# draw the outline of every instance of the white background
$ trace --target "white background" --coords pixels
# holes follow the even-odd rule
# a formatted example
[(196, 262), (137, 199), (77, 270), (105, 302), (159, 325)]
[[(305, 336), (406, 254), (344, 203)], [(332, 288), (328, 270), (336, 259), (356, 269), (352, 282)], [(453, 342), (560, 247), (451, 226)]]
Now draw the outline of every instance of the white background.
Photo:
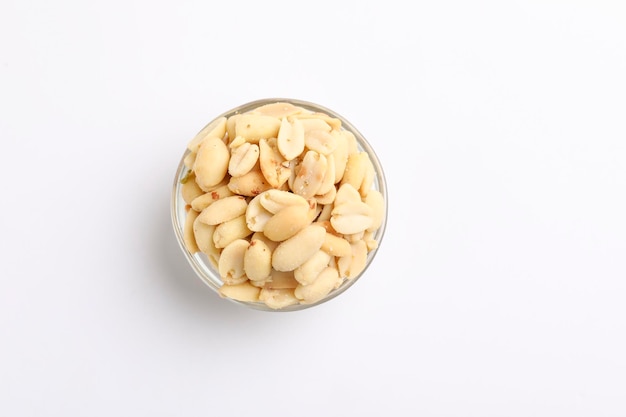
[[(0, 176), (2, 203), (0, 211), (0, 415), (7, 416), (546, 416), (625, 416), (626, 412), (626, 8), (622, 1), (562, 1), (300, 2), (3, 0), (0, 6)], [(177, 246), (170, 223), (169, 200), (176, 166), (189, 139), (214, 116), (243, 103), (264, 97), (292, 97), (319, 103), (347, 117), (370, 140), (386, 170), (390, 194), (388, 229), (378, 255), (365, 277), (340, 297), (321, 306), (297, 313), (263, 313), (223, 301), (195, 277)]]

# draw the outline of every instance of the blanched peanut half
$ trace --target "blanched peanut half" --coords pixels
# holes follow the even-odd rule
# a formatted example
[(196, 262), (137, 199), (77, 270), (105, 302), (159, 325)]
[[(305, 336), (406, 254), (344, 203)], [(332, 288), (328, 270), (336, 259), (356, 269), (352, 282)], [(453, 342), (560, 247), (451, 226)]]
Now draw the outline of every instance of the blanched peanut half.
[(256, 287), (252, 285), (248, 282), (243, 283), (234, 285), (223, 285), (218, 291), (220, 296), (244, 302), (255, 302), (259, 300), (259, 296), (261, 289)]
[(279, 271), (272, 269), (269, 279), (264, 286), (265, 288), (274, 289), (295, 289), (298, 285), (298, 281), (295, 279), (293, 271)]
[(309, 204), (306, 199), (299, 195), (286, 191), (274, 189), (271, 189), (264, 192), (258, 196), (261, 206), (274, 215), (288, 206), (299, 205), (309, 208)]
[(297, 118), (303, 120), (307, 119), (311, 119), (322, 120), (327, 124), (333, 129), (339, 130), (341, 127), (341, 121), (338, 119), (330, 116), (324, 113), (316, 112), (312, 112), (310, 113), (305, 113), (296, 115)]
[(314, 151), (308, 151), (305, 155), (299, 168), (293, 183), (292, 191), (308, 200), (316, 194), (322, 183), (327, 167), (327, 161), (324, 155), (322, 155)]
[(261, 232), (257, 232), (253, 234), (251, 238), (251, 242), (257, 240), (261, 241), (266, 244), (272, 254), (277, 246), (278, 246), (279, 242), (275, 242), (270, 240)]
[(306, 285), (300, 285), (294, 290), (294, 295), (304, 303), (314, 303), (320, 301), (332, 291), (340, 280), (339, 275), (337, 270), (328, 266), (320, 273), (313, 283)]
[(220, 183), (226, 175), (228, 167), (230, 155), (229, 151), (225, 143), (220, 138), (212, 137), (207, 137), (200, 145), (194, 165), (194, 170), (196, 177), (196, 181), (203, 190), (208, 191), (211, 187)]
[(334, 207), (340, 205), (347, 203), (356, 203), (361, 202), (361, 197), (358, 191), (352, 185), (348, 184), (344, 184), (338, 189), (334, 203)]
[(352, 253), (348, 256), (338, 258), (337, 263), (340, 276), (350, 279), (357, 277), (365, 268), (367, 259), (367, 247), (364, 241), (361, 240), (351, 244)]
[(338, 183), (342, 180), (347, 163), (349, 154), (348, 145), (348, 140), (346, 131), (341, 130), (334, 130), (330, 133), (335, 137), (336, 145), (335, 149), (332, 154), (335, 166), (335, 183)]
[(199, 196), (192, 200), (191, 207), (196, 211), (200, 212), (213, 203), (218, 200), (222, 199), (226, 197), (233, 196), (233, 194), (227, 186), (226, 184), (221, 186)]
[(372, 224), (366, 229), (368, 232), (372, 232), (378, 229), (382, 224), (384, 218), (385, 210), (385, 203), (384, 198), (381, 193), (377, 190), (371, 189), (363, 201), (372, 209)]
[(300, 120), (295, 119), (290, 123), (287, 119), (283, 117), (277, 139), (277, 147), (281, 155), (287, 160), (291, 160), (299, 156), (304, 150), (305, 145), (304, 128)]
[(318, 225), (309, 225), (292, 237), (280, 243), (276, 248), (272, 257), (272, 264), (273, 268), (279, 271), (292, 271), (305, 262), (320, 249), (324, 241), (326, 233), (325, 229)]
[(218, 268), (221, 278), (224, 284), (231, 285), (240, 284), (248, 280), (244, 270), (244, 259), (245, 253), (250, 243), (244, 239), (240, 239), (234, 241), (224, 248), (219, 259)]
[(264, 196), (265, 192), (258, 195), (251, 200), (246, 210), (246, 217), (247, 227), (251, 230), (255, 232), (260, 232), (264, 230), (266, 224), (273, 215), (273, 214), (265, 209), (261, 204), (261, 200)]
[(183, 162), (186, 167), (190, 169), (192, 169), (197, 155), (195, 152), (191, 152), (184, 157)]
[(244, 197), (236, 195), (234, 195), (216, 201), (204, 209), (199, 216), (199, 220), (210, 225), (216, 225), (235, 218), (245, 214), (247, 207), (247, 203)]
[(375, 238), (374, 233), (373, 231), (366, 231), (363, 236), (363, 240), (366, 244), (366, 245), (368, 252), (378, 248), (378, 242)]
[(257, 170), (252, 170), (242, 176), (238, 177), (231, 177), (228, 184), (228, 187), (233, 193), (250, 197), (256, 196), (265, 191), (272, 188), (272, 187), (266, 180), (263, 174)]
[[(333, 206), (332, 204), (328, 203), (329, 204), (324, 204), (320, 213), (317, 218), (317, 222), (329, 221), (330, 219)], [(318, 206), (322, 204), (318, 201)]]
[(276, 289), (262, 288), (259, 295), (259, 300), (264, 302), (267, 306), (273, 309), (281, 309), (289, 306), (294, 305), (299, 303), (299, 299), (295, 297), (293, 289)]
[(234, 141), (237, 136), (236, 135), (236, 131), (235, 127), (237, 119), (242, 115), (240, 114), (236, 114), (234, 115), (229, 117), (226, 122), (227, 143), (230, 143)]
[(221, 139), (223, 138), (226, 132), (226, 123), (227, 119), (225, 117), (221, 117), (211, 122), (200, 131), (189, 143), (187, 147), (192, 152), (197, 152), (200, 145), (203, 140), (208, 137), (213, 137)]
[(275, 241), (283, 241), (293, 236), (307, 225), (311, 223), (311, 219), (309, 217), (309, 207), (298, 204), (296, 205), (288, 206), (277, 213), (270, 218), (265, 225), (263, 232), (268, 239)]
[(264, 281), (269, 277), (272, 271), (271, 264), (271, 251), (267, 244), (261, 240), (256, 239), (252, 239), (244, 255), (244, 270), (248, 278), (253, 281)]
[(200, 251), (204, 253), (212, 259), (218, 259), (220, 254), (220, 249), (216, 248), (213, 241), (213, 237), (215, 229), (215, 225), (208, 225), (200, 221), (196, 218), (193, 224), (193, 229), (196, 242), (198, 247)]
[(204, 192), (198, 185), (195, 180), (195, 175), (188, 175), (186, 181), (182, 183), (181, 190), (181, 194), (184, 200), (187, 204), (191, 204), (194, 199), (204, 194)]
[(319, 250), (309, 259), (297, 268), (294, 271), (294, 277), (301, 285), (308, 285), (314, 282), (318, 276), (329, 264), (331, 257), (326, 251)]
[(346, 240), (342, 238), (331, 233), (327, 232), (321, 250), (327, 252), (329, 255), (341, 257), (343, 256), (347, 256), (351, 254), (351, 248), (350, 243)]
[(332, 205), (332, 204), (335, 200), (337, 192), (337, 191), (334, 185), (328, 192), (322, 195), (316, 195), (315, 198), (316, 201), (319, 206)]
[(372, 225), (373, 219), (372, 208), (366, 204), (360, 201), (358, 202), (349, 202), (338, 205), (335, 206), (331, 213), (331, 217), (330, 222), (334, 229), (339, 233), (347, 235), (362, 232)]
[(233, 240), (242, 239), (252, 234), (252, 231), (247, 227), (245, 214), (235, 218), (218, 224), (213, 235), (213, 240), (217, 248), (223, 248), (230, 244)]
[(193, 231), (194, 222), (199, 214), (193, 210), (187, 210), (187, 214), (185, 218), (185, 221), (183, 229), (183, 239), (185, 246), (190, 253), (193, 254), (199, 251), (195, 238), (194, 229)]
[(348, 241), (350, 243), (354, 243), (358, 241), (363, 240), (365, 232), (366, 231), (361, 231), (351, 234), (344, 234), (342, 235), (344, 239)]
[(371, 160), (368, 155), (366, 159), (366, 166), (364, 175), (363, 180), (359, 189), (359, 192), (362, 197), (366, 197), (371, 190), (372, 190), (372, 186), (374, 182), (375, 176), (375, 170)]
[(252, 170), (256, 163), (259, 157), (259, 149), (258, 145), (246, 142), (232, 150), (230, 161), (229, 160), (228, 172), (231, 176), (236, 177), (242, 176)]
[(368, 153), (364, 152), (360, 152), (349, 156), (344, 174), (342, 179), (341, 184), (351, 184), (356, 190), (360, 190), (362, 184), (365, 177), (368, 166), (368, 162), (370, 164)]
[(305, 135), (310, 132), (314, 131), (318, 131), (331, 132), (331, 126), (324, 120), (319, 117), (316, 117), (312, 115), (304, 116), (299, 116), (293, 118), (298, 118), (301, 122), (304, 129)]
[(269, 184), (275, 188), (280, 188), (288, 179), (291, 174), (289, 164), (280, 153), (277, 146), (276, 138), (271, 138), (269, 139), (261, 139), (259, 142), (260, 154), (259, 159), (261, 171)]
[(258, 114), (280, 118), (293, 115), (302, 113), (304, 110), (303, 108), (296, 106), (290, 103), (282, 102), (276, 102), (258, 107), (251, 112), (254, 114)]
[(324, 155), (328, 155), (332, 153), (337, 146), (337, 142), (334, 136), (330, 132), (330, 130), (309, 130), (304, 135), (304, 140), (305, 144), (308, 149), (312, 150)]
[(280, 119), (275, 117), (249, 113), (247, 114), (242, 114), (235, 120), (235, 132), (236, 136), (241, 136), (251, 143), (258, 143), (261, 138), (276, 138), (278, 134), (281, 122)]
[(325, 173), (320, 186), (315, 194), (322, 195), (328, 193), (331, 189), (335, 188), (335, 171), (334, 156), (331, 154), (326, 157), (327, 161), (327, 165)]

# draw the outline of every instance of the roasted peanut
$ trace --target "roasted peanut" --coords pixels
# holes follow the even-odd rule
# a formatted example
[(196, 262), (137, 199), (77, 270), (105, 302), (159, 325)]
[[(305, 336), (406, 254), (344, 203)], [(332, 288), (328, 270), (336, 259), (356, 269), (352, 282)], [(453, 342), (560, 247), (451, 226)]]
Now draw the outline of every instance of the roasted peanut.
[(184, 243), (187, 250), (192, 254), (193, 254), (199, 251), (195, 238), (194, 229), (193, 231), (194, 222), (199, 214), (193, 210), (188, 210), (187, 213), (183, 229)]
[(272, 251), (264, 241), (252, 238), (251, 242), (244, 255), (244, 270), (249, 279), (253, 281), (263, 281), (270, 277), (272, 271), (271, 260)]
[(240, 239), (234, 241), (223, 249), (219, 259), (218, 267), (221, 279), (225, 284), (230, 285), (240, 284), (248, 280), (244, 268), (244, 259), (245, 253), (249, 245), (248, 241), (244, 239)]
[(216, 248), (223, 248), (230, 244), (233, 240), (242, 239), (252, 234), (252, 231), (247, 227), (245, 214), (233, 219), (223, 222), (216, 226), (213, 236), (213, 240)]
[(297, 157), (303, 152), (305, 145), (304, 128), (300, 120), (296, 119), (290, 123), (287, 118), (283, 118), (281, 124), (277, 139), (277, 148), (286, 161), (291, 160)]
[(224, 178), (227, 172), (230, 155), (229, 151), (222, 139), (214, 137), (208, 137), (200, 144), (194, 164), (194, 170), (197, 184), (204, 190), (208, 191), (210, 187), (219, 184)]
[(204, 192), (198, 185), (195, 180), (195, 175), (188, 175), (186, 181), (182, 184), (181, 189), (181, 194), (184, 200), (187, 204), (191, 204), (194, 199), (204, 194)]
[(328, 266), (319, 274), (315, 281), (308, 285), (298, 285), (293, 294), (304, 303), (314, 303), (320, 301), (334, 289), (340, 279), (337, 270)]
[(243, 114), (239, 116), (235, 122), (235, 132), (236, 136), (241, 136), (251, 143), (258, 143), (260, 139), (275, 138), (277, 137), (281, 122), (278, 118), (270, 116), (253, 114)]
[(226, 184), (221, 186), (214, 189), (195, 198), (191, 202), (191, 207), (196, 211), (200, 212), (213, 203), (218, 200), (222, 199), (226, 197), (233, 196), (233, 194), (230, 190)]
[(252, 170), (242, 176), (238, 177), (231, 177), (227, 187), (234, 193), (244, 196), (252, 197), (272, 188), (260, 171), (256, 170)]
[(259, 296), (261, 289), (256, 287), (252, 285), (248, 282), (244, 282), (240, 284), (230, 285), (223, 285), (219, 290), (219, 294), (223, 297), (228, 298), (239, 301), (246, 302), (254, 302), (259, 301)]
[(314, 151), (308, 151), (305, 155), (294, 180), (292, 191), (308, 200), (315, 195), (322, 184), (322, 181), (326, 172), (327, 162), (325, 156)]
[(273, 309), (281, 309), (289, 306), (299, 304), (299, 299), (295, 297), (293, 289), (276, 289), (262, 288), (259, 295), (259, 300), (264, 302), (267, 306)]
[(367, 260), (367, 247), (364, 241), (361, 240), (351, 244), (352, 253), (347, 256), (338, 258), (337, 264), (340, 276), (344, 278), (352, 279), (358, 276), (365, 268)]
[(329, 264), (331, 257), (326, 251), (320, 250), (305, 262), (294, 270), (294, 277), (301, 285), (308, 285), (314, 282), (318, 276)]
[(283, 241), (293, 236), (307, 225), (311, 223), (309, 216), (309, 207), (300, 205), (292, 205), (281, 210), (270, 218), (265, 225), (263, 232), (268, 239), (275, 241)]
[(280, 188), (288, 179), (291, 174), (289, 164), (279, 152), (275, 138), (266, 139), (262, 138), (259, 143), (260, 153), (259, 159), (261, 171), (269, 184), (274, 188)]
[(198, 218), (201, 222), (211, 225), (216, 225), (238, 217), (246, 213), (247, 205), (245, 198), (237, 195), (226, 197), (216, 201), (204, 209), (200, 214)]
[(226, 132), (226, 117), (220, 117), (210, 123), (199, 132), (189, 143), (187, 147), (193, 153), (197, 152), (199, 147), (203, 140), (209, 137), (213, 137), (218, 138), (221, 140), (224, 136)]
[(228, 173), (234, 177), (239, 177), (249, 172), (255, 165), (259, 157), (259, 149), (258, 145), (245, 142), (232, 150), (228, 168)]
[(316, 225), (309, 225), (292, 237), (280, 243), (276, 248), (273, 254), (272, 261), (273, 268), (279, 271), (291, 271), (301, 265), (320, 249), (325, 239), (326, 232), (323, 227)]
[(331, 213), (331, 217), (330, 221), (333, 227), (337, 232), (348, 235), (364, 231), (372, 225), (373, 221), (373, 217), (372, 208), (363, 202), (359, 201), (360, 202), (349, 202), (335, 206)]

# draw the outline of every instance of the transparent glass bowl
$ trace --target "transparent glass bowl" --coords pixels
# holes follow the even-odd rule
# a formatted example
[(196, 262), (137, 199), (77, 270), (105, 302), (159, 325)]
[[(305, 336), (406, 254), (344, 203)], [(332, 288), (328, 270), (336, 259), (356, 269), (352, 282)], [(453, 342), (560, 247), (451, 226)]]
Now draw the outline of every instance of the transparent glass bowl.
[[(262, 302), (247, 302), (226, 298), (229, 301), (259, 310), (284, 312), (302, 310), (319, 305), (336, 297), (341, 294), (357, 282), (366, 272), (381, 245), (387, 221), (387, 208), (388, 202), (387, 189), (383, 169), (377, 156), (373, 149), (356, 127), (338, 113), (317, 104), (301, 100), (285, 98), (268, 98), (247, 103), (232, 109), (216, 117), (212, 120), (247, 112), (263, 105), (279, 102), (288, 103), (315, 112), (324, 113), (341, 121), (342, 129), (350, 131), (355, 136), (360, 151), (367, 152), (375, 170), (375, 176), (372, 187), (382, 194), (385, 204), (385, 211), (382, 223), (379, 229), (375, 232), (374, 237), (379, 246), (368, 252), (365, 268), (358, 276), (344, 281), (342, 285), (329, 293), (326, 297), (315, 303), (291, 305), (280, 309), (272, 309)], [(171, 215), (174, 231), (179, 245), (188, 262), (201, 280), (217, 293), (223, 283), (217, 270), (211, 263), (203, 252), (193, 254), (187, 249), (184, 240), (184, 225), (187, 214), (186, 203), (183, 199), (181, 191), (182, 185), (181, 181), (186, 175), (189, 170), (184, 164), (184, 159), (191, 152), (186, 149), (181, 159), (176, 172), (172, 191), (171, 206)], [(186, 146), (188, 142), (183, 142), (181, 146)]]

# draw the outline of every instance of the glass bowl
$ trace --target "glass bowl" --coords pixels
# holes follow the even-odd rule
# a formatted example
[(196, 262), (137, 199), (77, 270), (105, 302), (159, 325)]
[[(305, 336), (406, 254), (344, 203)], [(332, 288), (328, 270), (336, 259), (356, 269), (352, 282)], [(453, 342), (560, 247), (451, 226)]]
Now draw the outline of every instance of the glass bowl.
[(384, 212), (380, 226), (373, 234), (373, 239), (378, 243), (368, 250), (365, 265), (359, 274), (349, 279), (344, 279), (341, 285), (331, 291), (323, 298), (315, 302), (295, 304), (279, 308), (272, 308), (261, 301), (241, 301), (222, 296), (219, 291), (223, 284), (219, 271), (210, 261), (208, 256), (202, 252), (191, 253), (185, 242), (185, 222), (190, 207), (183, 198), (182, 191), (182, 185), (191, 170), (185, 164), (185, 160), (191, 152), (187, 147), (182, 156), (175, 175), (172, 192), (171, 205), (171, 215), (174, 231), (179, 245), (185, 257), (199, 278), (223, 298), (240, 305), (263, 311), (295, 311), (314, 307), (337, 297), (357, 282), (366, 272), (369, 266), (375, 257), (384, 235), (387, 219), (387, 189), (383, 169), (377, 156), (373, 149), (356, 127), (343, 117), (334, 111), (317, 104), (301, 100), (286, 98), (268, 98), (247, 103), (225, 112), (217, 116), (210, 122), (206, 126), (223, 117), (228, 118), (232, 116), (249, 112), (261, 106), (277, 103), (287, 103), (315, 113), (322, 113), (336, 119), (341, 122), (341, 129), (353, 133), (359, 151), (367, 153), (374, 169), (374, 177), (372, 183), (372, 189), (379, 191), (383, 198), (384, 206)]

